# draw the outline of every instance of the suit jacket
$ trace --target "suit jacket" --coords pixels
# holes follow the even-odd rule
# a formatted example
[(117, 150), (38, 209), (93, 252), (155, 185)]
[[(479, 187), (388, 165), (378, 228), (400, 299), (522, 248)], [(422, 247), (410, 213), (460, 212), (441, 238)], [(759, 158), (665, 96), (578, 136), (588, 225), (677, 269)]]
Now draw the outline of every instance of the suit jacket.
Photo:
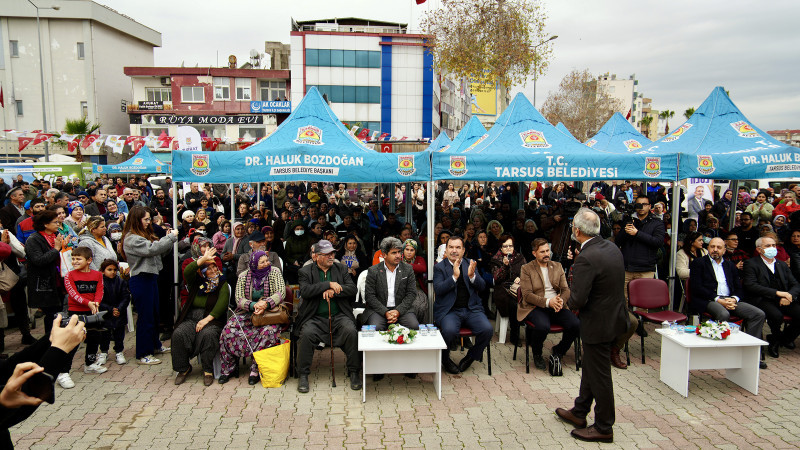
[(706, 200), (702, 197), (699, 204), (694, 194), (687, 200), (688, 214), (688, 218), (698, 219), (698, 213), (704, 210), (704, 204)]
[(777, 290), (782, 290), (790, 293), (796, 301), (800, 292), (800, 285), (792, 274), (788, 266), (785, 262), (775, 259), (775, 274), (778, 278), (781, 289), (775, 289), (770, 287), (770, 271), (760, 255), (749, 259), (744, 262), (743, 273), (743, 281), (744, 291), (749, 295), (749, 302), (757, 306), (762, 302), (770, 303), (778, 305), (779, 301), (776, 295)]
[[(453, 279), (453, 266), (447, 257), (434, 266), (434, 272), (433, 285), (435, 294), (434, 311), (434, 319), (436, 323), (440, 323), (445, 316), (452, 308), (456, 299), (456, 291), (457, 283)], [(468, 308), (471, 312), (483, 314), (483, 307), (479, 296), (479, 292), (485, 290), (485, 282), (476, 269), (475, 278), (472, 283), (468, 277), (469, 259), (463, 258), (460, 269), (461, 275), (466, 285), (470, 295), (468, 303)]]
[(16, 208), (13, 204), (9, 202), (9, 203), (0, 209), (0, 224), (2, 224), (3, 228), (9, 230), (14, 230), (17, 219), (22, 215)]
[[(538, 262), (534, 260), (524, 265), (521, 270), (520, 279), (520, 289), (522, 296), (521, 300), (518, 304), (517, 313), (517, 320), (522, 321), (536, 307), (546, 308), (546, 298), (544, 294), (544, 284), (543, 275)], [(560, 295), (565, 302), (570, 298), (570, 290), (567, 284), (565, 274), (560, 263), (551, 261), (547, 264), (548, 275), (549, 281), (556, 293)]]
[[(717, 295), (718, 282), (712, 265), (712, 261), (710, 255), (706, 255), (702, 257), (694, 259), (689, 265), (690, 275), (689, 279), (690, 285), (691, 300), (689, 304), (689, 311), (698, 314), (705, 312), (709, 302), (714, 302)], [(727, 259), (723, 259), (722, 265), (729, 291), (731, 296), (736, 296), (743, 301), (743, 293), (739, 276), (738, 270), (733, 262)]]
[(582, 341), (587, 344), (608, 343), (626, 331), (629, 325), (628, 311), (624, 294), (625, 282), (625, 269), (622, 255), (616, 245), (597, 236), (586, 242), (572, 266), (573, 278), (570, 296), (566, 306), (571, 310), (580, 310), (580, 329)]
[(352, 303), (357, 292), (357, 288), (349, 274), (346, 266), (340, 263), (333, 263), (330, 269), (330, 281), (319, 281), (319, 268), (315, 262), (302, 267), (298, 272), (299, 285), (302, 302), (299, 306), (297, 320), (297, 329), (301, 330), (304, 322), (316, 315), (320, 302), (327, 302), (323, 298), (323, 293), (330, 288), (330, 282), (336, 282), (342, 287), (342, 291), (334, 296), (331, 301), (335, 301), (341, 311), (351, 320), (355, 322)]
[[(363, 317), (368, 318), (374, 312), (383, 316), (390, 309), (387, 307), (388, 291), (385, 262), (370, 266), (365, 282), (365, 288), (364, 293), (366, 305)], [(413, 310), (412, 305), (417, 296), (416, 283), (416, 277), (412, 267), (407, 263), (401, 262), (396, 268), (394, 288), (395, 305), (392, 309), (396, 310), (402, 315)]]

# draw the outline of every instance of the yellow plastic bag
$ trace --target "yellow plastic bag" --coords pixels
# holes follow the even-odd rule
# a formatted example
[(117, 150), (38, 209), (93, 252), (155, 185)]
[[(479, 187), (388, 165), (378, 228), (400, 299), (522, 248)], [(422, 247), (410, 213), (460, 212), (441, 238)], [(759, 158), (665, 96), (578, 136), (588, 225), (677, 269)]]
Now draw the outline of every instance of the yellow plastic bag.
[(290, 355), (290, 340), (282, 340), (281, 344), (255, 352), (253, 356), (258, 366), (261, 380), (262, 387), (271, 388), (281, 387), (288, 375)]

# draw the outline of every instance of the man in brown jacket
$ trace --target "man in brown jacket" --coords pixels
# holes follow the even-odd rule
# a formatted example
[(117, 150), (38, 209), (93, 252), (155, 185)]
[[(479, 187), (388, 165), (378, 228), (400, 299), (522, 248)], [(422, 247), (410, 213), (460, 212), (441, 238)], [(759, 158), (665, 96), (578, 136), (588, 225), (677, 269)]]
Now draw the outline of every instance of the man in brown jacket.
[(546, 239), (538, 238), (532, 242), (533, 255), (535, 259), (522, 267), (520, 277), (520, 288), (522, 297), (517, 310), (517, 320), (521, 321), (526, 320), (534, 324), (534, 328), (526, 327), (526, 338), (532, 349), (535, 368), (542, 370), (546, 368), (543, 356), (543, 344), (550, 330), (551, 322), (564, 327), (561, 342), (553, 347), (552, 353), (560, 357), (566, 353), (579, 333), (580, 322), (574, 313), (565, 307), (570, 294), (564, 271), (560, 263), (551, 261), (551, 253), (550, 246)]

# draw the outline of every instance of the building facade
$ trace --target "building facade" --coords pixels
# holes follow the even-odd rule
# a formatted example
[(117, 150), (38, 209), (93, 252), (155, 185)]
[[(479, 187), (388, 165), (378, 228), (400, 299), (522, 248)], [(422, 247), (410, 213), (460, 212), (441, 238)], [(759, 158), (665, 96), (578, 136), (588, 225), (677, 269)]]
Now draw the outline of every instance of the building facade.
[(468, 83), (456, 80), (439, 79), (433, 65), (433, 57), (426, 49), (427, 36), (407, 33), (407, 24), (372, 21), (354, 18), (293, 22), (291, 37), (292, 98), (297, 103), (311, 86), (316, 86), (329, 102), (334, 113), (344, 122), (364, 128), (397, 138), (433, 139), (444, 129), (452, 132), (460, 129), (470, 116)]
[(800, 147), (800, 130), (797, 129), (793, 130), (788, 129), (784, 130), (773, 130), (767, 132), (770, 136), (779, 141), (791, 146)]
[(216, 138), (228, 143), (242, 140), (251, 142), (270, 134), (291, 111), (289, 70), (245, 69), (237, 68), (233, 59), (231, 68), (137, 67), (125, 67), (124, 72), (129, 78), (128, 106), (129, 128), (125, 133), (136, 136), (159, 136), (164, 133), (169, 136), (177, 136), (177, 128), (182, 125), (195, 127), (202, 137)]
[[(153, 49), (161, 46), (161, 34), (111, 9), (88, 0), (69, 1), (55, 0), (39, 7), (40, 22), (37, 27), (36, 10), (28, 1), (0, 1), (0, 84), (2, 84), (5, 106), (2, 110), (2, 125), (4, 129), (27, 130), (43, 130), (42, 91), (40, 68), (44, 71), (44, 91), (47, 132), (60, 132), (68, 119), (77, 119), (85, 115), (92, 122), (101, 124), (100, 132), (106, 134), (126, 134), (128, 129), (128, 118), (120, 103), (130, 94), (130, 82), (123, 72), (123, 67), (128, 65), (143, 66), (154, 64)], [(25, 156), (42, 156), (43, 145), (26, 147)], [(16, 138), (4, 142), (5, 146), (17, 151)], [(40, 66), (39, 31), (41, 35), (42, 50)], [(58, 146), (53, 151), (62, 152)]]
[(607, 95), (611, 98), (619, 100), (621, 104), (619, 111), (625, 117), (630, 112), (629, 122), (636, 125), (641, 121), (641, 118), (650, 113), (649, 99), (645, 99), (641, 93), (637, 91), (638, 81), (634, 75), (630, 75), (627, 79), (617, 78), (616, 74), (606, 73), (597, 77), (597, 87), (598, 93), (603, 93)]

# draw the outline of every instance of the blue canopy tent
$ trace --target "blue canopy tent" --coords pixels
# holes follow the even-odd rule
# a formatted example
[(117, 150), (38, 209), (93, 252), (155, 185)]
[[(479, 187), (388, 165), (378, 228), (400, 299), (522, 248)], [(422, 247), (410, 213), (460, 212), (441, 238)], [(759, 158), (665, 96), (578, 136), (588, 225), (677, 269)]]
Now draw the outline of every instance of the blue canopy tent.
[(432, 141), (426, 151), (430, 152), (434, 152), (439, 151), (444, 148), (446, 148), (451, 145), (451, 140), (447, 134), (442, 131), (437, 138)]
[(425, 181), (430, 180), (430, 167), (427, 152), (389, 154), (379, 153), (366, 147), (348, 132), (323, 99), (316, 87), (312, 87), (290, 115), (273, 133), (261, 142), (241, 151), (197, 152), (173, 151), (173, 178), (178, 181), (216, 183), (275, 181), (306, 181), (369, 182), (390, 183), (394, 182)]
[(94, 173), (107, 174), (144, 174), (167, 173), (171, 173), (170, 163), (166, 163), (157, 158), (146, 145), (140, 149), (138, 153), (126, 161), (118, 164), (110, 165), (103, 165), (93, 164), (92, 169)]
[(477, 116), (473, 115), (470, 119), (459, 132), (453, 140), (451, 144), (436, 151), (433, 153), (457, 153), (466, 150), (482, 138), (487, 135), (487, 131), (483, 124), (480, 121)]
[(621, 154), (640, 151), (646, 145), (652, 142), (639, 132), (617, 111), (595, 135), (584, 144), (594, 149)]
[(538, 181), (571, 180), (604, 180), (627, 179), (650, 180), (674, 180), (677, 175), (677, 154), (659, 155), (617, 154), (592, 149), (567, 136), (552, 125), (532, 106), (525, 96), (519, 93), (489, 131), (488, 136), (476, 145), (457, 153), (434, 153), (432, 157), (432, 179), (451, 179), (458, 178), (484, 180)]
[(655, 155), (680, 154), (679, 179), (696, 178), (733, 179), (784, 178), (800, 176), (800, 148), (789, 146), (776, 140), (751, 123), (733, 103), (722, 87), (716, 87), (690, 118), (670, 134), (645, 147), (641, 153)]
[(580, 142), (571, 133), (567, 128), (562, 122), (558, 122), (558, 124), (554, 127), (566, 135), (570, 137), (576, 141), (576, 142)]

